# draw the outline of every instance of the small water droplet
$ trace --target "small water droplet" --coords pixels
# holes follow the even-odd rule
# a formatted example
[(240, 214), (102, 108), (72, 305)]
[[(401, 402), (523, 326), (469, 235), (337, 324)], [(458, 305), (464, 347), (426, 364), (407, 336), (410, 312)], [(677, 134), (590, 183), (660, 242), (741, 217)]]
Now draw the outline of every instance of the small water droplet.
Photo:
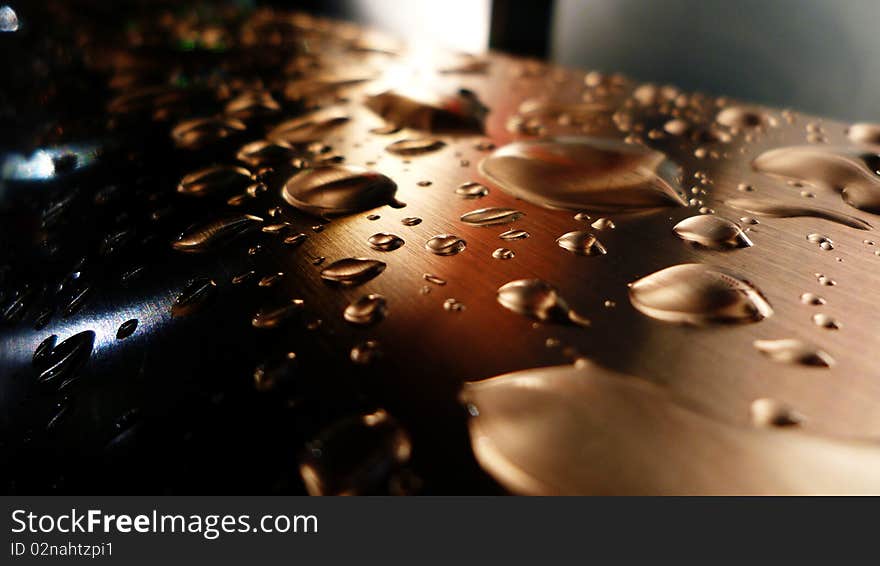
[(817, 313), (812, 316), (813, 323), (823, 328), (832, 330), (836, 330), (841, 328), (841, 324), (836, 320), (832, 317), (826, 314), (822, 313)]
[(816, 233), (812, 233), (807, 235), (807, 240), (812, 243), (818, 244), (820, 248), (826, 251), (829, 251), (834, 249), (833, 241), (827, 236), (820, 234)]
[(466, 182), (456, 188), (455, 193), (459, 196), (466, 199), (475, 199), (484, 197), (489, 194), (489, 189), (480, 183), (472, 182)]
[(406, 226), (414, 226), (420, 224), (422, 221), (422, 219), (418, 217), (406, 217), (401, 220), (402, 224)]
[(738, 275), (722, 268), (701, 264), (682, 264), (663, 269), (636, 281), (630, 285), (629, 296), (634, 307), (645, 315), (667, 322), (691, 324), (704, 324), (714, 322), (740, 323), (757, 322), (772, 315), (773, 309), (760, 292), (750, 283)]
[(413, 156), (420, 155), (437, 151), (446, 146), (445, 142), (434, 138), (413, 138), (411, 139), (405, 139), (394, 142), (386, 147), (385, 150), (392, 154), (404, 156)]
[(257, 167), (281, 163), (289, 161), (298, 154), (297, 150), (285, 142), (281, 141), (259, 140), (249, 143), (241, 147), (236, 156), (238, 160), (252, 167)]
[(524, 279), (512, 281), (500, 287), (497, 291), (497, 301), (504, 307), (516, 313), (542, 321), (564, 323), (570, 322), (580, 326), (589, 326), (589, 320), (583, 317), (571, 309), (555, 287), (544, 281), (537, 279)]
[(422, 275), (424, 280), (437, 285), (441, 286), (446, 285), (446, 280), (443, 279), (436, 275), (426, 273)]
[(427, 250), (435, 254), (444, 256), (455, 255), (465, 250), (466, 246), (465, 240), (461, 239), (456, 236), (448, 234), (441, 234), (433, 237), (426, 242), (425, 247)]
[(283, 243), (289, 246), (297, 246), (302, 244), (306, 240), (308, 236), (303, 233), (299, 233), (291, 235), (284, 238)]
[(800, 415), (789, 406), (776, 400), (767, 398), (760, 398), (753, 401), (750, 407), (751, 418), (754, 425), (758, 427), (782, 427), (800, 425), (804, 418)]
[(813, 217), (827, 220), (850, 227), (862, 230), (871, 230), (871, 225), (863, 220), (828, 209), (798, 205), (786, 205), (775, 202), (750, 199), (732, 199), (725, 202), (728, 206), (753, 214), (763, 216), (784, 218), (799, 217)]
[(501, 239), (507, 241), (519, 240), (528, 238), (530, 235), (527, 231), (515, 229), (511, 229), (500, 234), (499, 237)]
[(255, 368), (253, 376), (255, 389), (260, 392), (267, 392), (289, 387), (295, 384), (296, 379), (297, 359), (295, 352), (286, 352), (280, 357), (266, 361)]
[(465, 310), (466, 306), (461, 302), (454, 298), (449, 298), (444, 301), (443, 306), (444, 310), (451, 312), (460, 312)]
[(353, 324), (360, 325), (371, 325), (381, 320), (386, 316), (387, 310), (387, 300), (382, 295), (376, 294), (368, 294), (362, 296), (347, 306), (343, 314), (345, 320)]
[(376, 260), (361, 258), (345, 258), (334, 262), (322, 269), (321, 274), (321, 278), (327, 282), (339, 284), (345, 286), (354, 286), (362, 284), (374, 278), (383, 272), (386, 267), (386, 263)]
[(138, 325), (138, 319), (131, 319), (122, 323), (117, 330), (116, 337), (119, 340), (127, 338), (132, 335), (135, 331)]
[(241, 167), (221, 165), (198, 170), (183, 177), (177, 187), (178, 192), (186, 195), (201, 196), (220, 193), (226, 194), (244, 190), (252, 181), (250, 171)]
[(233, 118), (215, 117), (208, 118), (196, 118), (183, 121), (173, 128), (171, 135), (177, 147), (188, 149), (199, 149), (245, 131), (247, 126), (239, 120)]
[(367, 340), (357, 344), (350, 350), (350, 358), (352, 362), (361, 365), (368, 365), (379, 359), (382, 355), (381, 347), (377, 340)]
[(303, 312), (304, 301), (300, 299), (294, 299), (289, 302), (279, 307), (273, 307), (260, 309), (252, 318), (251, 323), (254, 328), (267, 329), (275, 328), (283, 324)]
[(284, 277), (284, 272), (279, 272), (271, 274), (262, 277), (258, 283), (258, 287), (269, 287), (273, 286)]
[(507, 248), (497, 248), (492, 252), (492, 257), (496, 259), (505, 260), (513, 259), (515, 256), (515, 252)]
[(608, 252), (595, 236), (589, 232), (585, 231), (573, 231), (560, 236), (556, 241), (561, 248), (578, 255), (589, 256), (604, 255)]
[(390, 233), (378, 233), (369, 237), (368, 242), (370, 246), (374, 249), (387, 252), (395, 250), (401, 247), (405, 244), (404, 240), (398, 236)]
[(216, 294), (217, 287), (215, 282), (211, 279), (206, 277), (200, 277), (189, 281), (182, 291), (175, 300), (172, 306), (172, 316), (177, 317), (191, 314), (199, 310), (207, 304)]
[(836, 361), (826, 352), (809, 343), (796, 339), (776, 339), (774, 340), (757, 340), (753, 342), (754, 347), (760, 352), (772, 360), (776, 362), (817, 367), (831, 367)]
[(465, 223), (476, 226), (492, 226), (502, 224), (509, 224), (516, 221), (525, 214), (515, 209), (507, 208), (494, 207), (492, 208), (481, 208), (466, 213), (461, 216), (460, 220)]
[(239, 285), (254, 278), (256, 276), (256, 272), (252, 270), (245, 272), (235, 276), (231, 280), (232, 284)]
[(800, 298), (803, 304), (816, 305), (822, 305), (826, 304), (826, 300), (819, 296), (812, 293), (803, 293)]

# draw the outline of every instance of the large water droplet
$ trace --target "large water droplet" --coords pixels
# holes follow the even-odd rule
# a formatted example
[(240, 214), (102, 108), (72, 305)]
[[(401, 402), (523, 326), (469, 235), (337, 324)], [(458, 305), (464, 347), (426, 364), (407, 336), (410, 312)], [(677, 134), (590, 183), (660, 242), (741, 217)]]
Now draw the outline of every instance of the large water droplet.
[(306, 212), (321, 216), (349, 214), (375, 208), (387, 204), (396, 205), (394, 198), (397, 186), (391, 179), (377, 172), (360, 167), (344, 165), (330, 165), (302, 170), (294, 176), (283, 186), (282, 193), (284, 200), (293, 206)]
[(433, 237), (426, 242), (425, 247), (427, 250), (437, 255), (441, 255), (445, 256), (458, 254), (466, 249), (466, 244), (465, 240), (461, 239), (454, 235), (446, 234), (441, 234)]
[(737, 224), (724, 218), (710, 214), (688, 217), (680, 222), (673, 228), (674, 233), (684, 240), (709, 248), (721, 249), (726, 248), (741, 248), (753, 246), (751, 241)]
[(381, 320), (385, 317), (387, 310), (387, 300), (382, 295), (376, 294), (367, 294), (359, 298), (347, 306), (343, 314), (345, 320), (353, 324), (362, 325), (369, 325), (377, 322)]
[(520, 211), (509, 208), (492, 207), (494, 208), (481, 208), (466, 213), (461, 216), (460, 220), (465, 223), (476, 226), (492, 226), (502, 224), (509, 224), (516, 221), (525, 214)]
[(679, 185), (680, 169), (661, 153), (615, 140), (587, 138), (557, 138), (545, 140), (516, 142), (497, 150), (481, 164), (481, 171), (508, 193), (541, 206), (577, 210), (589, 209), (606, 210), (622, 210), (687, 205), (686, 195)]
[(504, 307), (516, 313), (543, 321), (552, 322), (570, 322), (582, 326), (589, 326), (589, 320), (583, 317), (571, 309), (555, 287), (542, 280), (536, 279), (513, 280), (497, 289), (497, 301)]
[(856, 151), (851, 148), (831, 148), (812, 145), (788, 147), (766, 151), (757, 157), (752, 164), (754, 169), (762, 173), (810, 184), (822, 189), (840, 191), (844, 201), (856, 208), (874, 213), (880, 213), (880, 155)]
[(367, 106), (391, 125), (429, 131), (450, 131), (465, 130), (483, 132), (483, 121), (488, 111), (471, 91), (461, 90), (454, 94), (442, 97), (429, 93), (396, 91), (391, 90), (369, 97), (366, 102)]
[(57, 389), (63, 389), (76, 378), (76, 374), (89, 358), (92, 352), (96, 336), (94, 331), (83, 331), (68, 338), (49, 350), (45, 356), (37, 360), (38, 381), (43, 384), (57, 385)]
[(176, 250), (186, 252), (203, 252), (223, 245), (245, 234), (256, 230), (263, 221), (260, 217), (248, 215), (243, 215), (215, 221), (189, 229), (182, 234), (171, 246)]
[(663, 269), (636, 281), (630, 285), (629, 296), (634, 308), (653, 318), (673, 323), (700, 324), (715, 322), (742, 323), (757, 322), (773, 314), (773, 309), (760, 292), (747, 281), (738, 275), (723, 268), (701, 264), (682, 264)]
[(755, 348), (773, 361), (783, 363), (826, 368), (834, 365), (835, 361), (828, 353), (811, 344), (798, 339), (777, 339), (773, 340), (757, 340), (753, 342)]
[(753, 214), (761, 216), (785, 218), (796, 217), (813, 217), (823, 219), (861, 230), (871, 230), (870, 224), (858, 218), (833, 211), (833, 210), (815, 207), (807, 207), (799, 205), (787, 205), (774, 202), (751, 199), (732, 199), (725, 202), (728, 206)]
[(393, 473), (409, 460), (412, 448), (409, 436), (399, 423), (382, 409), (374, 412), (340, 421), (325, 430), (307, 445), (301, 460), (299, 469), (309, 495), (365, 495), (386, 493)]
[(376, 260), (361, 258), (346, 258), (334, 262), (322, 269), (321, 276), (325, 281), (339, 284), (345, 286), (352, 286), (359, 285), (374, 278), (383, 272), (386, 267), (386, 263)]
[(227, 193), (240, 191), (252, 183), (250, 171), (241, 167), (220, 165), (203, 169), (186, 175), (180, 182), (177, 188), (178, 193), (197, 196), (220, 193)]
[(586, 231), (573, 231), (560, 236), (556, 241), (561, 248), (573, 253), (586, 256), (603, 255), (607, 253), (605, 248), (594, 235)]

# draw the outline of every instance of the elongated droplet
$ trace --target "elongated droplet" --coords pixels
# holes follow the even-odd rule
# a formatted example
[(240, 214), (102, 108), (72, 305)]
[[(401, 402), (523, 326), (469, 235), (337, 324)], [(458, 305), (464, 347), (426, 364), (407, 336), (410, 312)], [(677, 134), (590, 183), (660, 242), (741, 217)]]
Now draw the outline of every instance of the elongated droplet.
[(269, 132), (266, 137), (271, 140), (279, 140), (289, 144), (299, 145), (322, 140), (333, 130), (349, 121), (349, 116), (336, 109), (331, 108), (317, 111), (313, 113), (283, 122)]
[(429, 273), (423, 274), (423, 280), (427, 281), (436, 285), (440, 285), (441, 286), (446, 285), (446, 281), (440, 277)]
[(515, 252), (507, 248), (498, 248), (492, 252), (492, 257), (496, 259), (505, 260), (513, 259), (515, 256)]
[(135, 331), (138, 325), (138, 319), (131, 319), (122, 323), (117, 330), (116, 337), (119, 340), (124, 339), (132, 335)]
[(329, 165), (300, 171), (287, 181), (282, 190), (282, 196), (287, 203), (303, 211), (320, 216), (350, 214), (379, 207), (385, 205), (396, 205), (394, 198), (397, 186), (391, 179), (377, 172), (360, 167), (345, 165)]
[(530, 235), (529, 233), (523, 230), (511, 229), (500, 234), (499, 238), (506, 241), (519, 240), (528, 238)]
[(376, 294), (366, 294), (348, 305), (344, 311), (344, 319), (352, 324), (361, 325), (368, 325), (373, 324), (383, 319), (387, 312), (387, 300), (382, 295)]
[(220, 165), (193, 172), (183, 177), (177, 188), (178, 193), (195, 196), (203, 196), (213, 194), (226, 194), (244, 190), (252, 181), (250, 171), (241, 167)]
[(737, 224), (724, 218), (710, 214), (691, 216), (681, 221), (673, 227), (673, 232), (682, 239), (709, 248), (719, 249), (730, 248), (741, 248), (753, 246), (751, 241)]
[(374, 412), (342, 420), (321, 432), (317, 437), (307, 444), (300, 462), (299, 470), (309, 495), (365, 495), (386, 493), (392, 476), (399, 467), (409, 461), (412, 449), (412, 445), (408, 434), (398, 422), (385, 411), (381, 409)]
[(32, 359), (32, 365), (35, 367), (39, 367), (43, 365), (48, 356), (55, 347), (58, 340), (58, 336), (53, 334), (43, 340), (37, 347), (34, 352)]
[(525, 214), (517, 210), (509, 208), (501, 208), (496, 207), (492, 208), (483, 208), (474, 210), (461, 215), (460, 220), (465, 223), (476, 226), (492, 226), (502, 224), (510, 224), (520, 218)]
[(514, 280), (497, 289), (497, 301), (504, 307), (516, 313), (542, 321), (553, 322), (569, 322), (582, 326), (589, 326), (589, 320), (572, 310), (560, 295), (557, 289), (545, 281), (537, 279)]
[(381, 251), (392, 251), (402, 247), (405, 243), (403, 239), (393, 234), (387, 233), (378, 233), (369, 237), (368, 242), (372, 248)]
[(252, 167), (260, 167), (289, 161), (297, 155), (297, 151), (291, 146), (285, 142), (279, 141), (258, 140), (247, 144), (240, 149), (236, 155), (238, 160)]
[(386, 263), (376, 260), (361, 258), (346, 258), (334, 262), (322, 269), (321, 276), (325, 281), (339, 284), (345, 286), (352, 286), (359, 285), (374, 278), (383, 272), (386, 267)]
[(406, 139), (397, 141), (387, 146), (385, 150), (392, 154), (404, 156), (415, 156), (434, 152), (446, 146), (445, 142), (432, 138), (416, 138), (412, 139)]
[(406, 226), (414, 226), (420, 224), (422, 221), (422, 219), (418, 217), (406, 217), (401, 220), (402, 224)]
[(483, 185), (475, 182), (466, 182), (456, 188), (455, 193), (462, 198), (467, 199), (475, 199), (484, 197), (489, 194), (489, 189)]
[(254, 328), (268, 329), (278, 327), (303, 311), (304, 301), (300, 299), (293, 299), (289, 303), (276, 307), (272, 307), (260, 309), (252, 318), (251, 323)]
[(732, 199), (725, 202), (728, 206), (753, 214), (761, 216), (785, 218), (798, 217), (812, 217), (819, 218), (861, 230), (872, 230), (871, 225), (867, 222), (858, 218), (822, 208), (780, 204), (775, 202), (752, 199)]
[(597, 230), (612, 230), (616, 228), (615, 223), (610, 219), (602, 217), (594, 221), (591, 225), (591, 227)]
[(773, 340), (757, 340), (752, 343), (756, 349), (773, 361), (783, 363), (826, 368), (834, 365), (835, 361), (828, 353), (811, 344), (798, 339), (777, 339)]
[(212, 279), (205, 277), (201, 277), (192, 280), (188, 283), (172, 305), (172, 316), (177, 317), (191, 314), (203, 308), (208, 302), (212, 300), (216, 293), (216, 284)]
[(243, 215), (219, 220), (192, 228), (184, 232), (171, 246), (176, 250), (186, 252), (202, 252), (217, 248), (247, 233), (257, 230), (263, 221), (260, 217), (248, 215)]
[(588, 256), (603, 255), (607, 253), (605, 248), (594, 235), (586, 231), (572, 231), (563, 235), (556, 240), (557, 244), (562, 248), (574, 254)]
[(466, 249), (466, 244), (465, 240), (461, 239), (456, 236), (448, 234), (441, 234), (433, 237), (426, 242), (425, 247), (427, 250), (437, 255), (441, 255), (445, 256), (458, 254)]
[(568, 366), (531, 369), (465, 385), (462, 398), (471, 416), (468, 423), (472, 447), (478, 463), (506, 488), (517, 494), (550, 495), (669, 495), (844, 494), (880, 493), (880, 479), (875, 472), (880, 464), (880, 452), (875, 443), (809, 434), (797, 428), (787, 430), (731, 424), (676, 400), (665, 388), (585, 362), (578, 367)]
[(839, 148), (811, 145), (788, 147), (766, 151), (757, 157), (752, 164), (753, 168), (760, 172), (790, 180), (800, 181), (822, 189), (839, 191), (846, 203), (856, 208), (874, 213), (880, 213), (880, 155), (848, 148)]
[(482, 172), (508, 193), (541, 206), (574, 210), (623, 210), (687, 205), (687, 198), (679, 183), (680, 169), (659, 152), (613, 140), (586, 138), (558, 138), (544, 140), (516, 142), (498, 149), (480, 165)]
[(365, 105), (380, 116), (390, 125), (437, 132), (461, 130), (483, 132), (483, 122), (488, 111), (472, 91), (462, 90), (447, 96), (439, 96), (432, 93), (389, 90), (369, 97)]
[(668, 322), (690, 324), (703, 324), (716, 322), (735, 323), (757, 322), (772, 315), (773, 310), (768, 302), (756, 288), (738, 275), (723, 268), (701, 264), (681, 264), (664, 269), (642, 278), (631, 284), (629, 291), (630, 300), (635, 308), (650, 317)]
[(752, 421), (755, 426), (762, 427), (781, 427), (799, 425), (804, 418), (786, 404), (773, 399), (765, 398), (759, 398), (752, 402), (750, 410)]
[(211, 118), (200, 118), (183, 121), (172, 129), (172, 137), (177, 147), (188, 149), (198, 149), (215, 143), (246, 130), (246, 125), (239, 120), (233, 118), (213, 117)]
[(89, 358), (92, 352), (96, 336), (95, 332), (89, 330), (74, 335), (66, 339), (50, 350), (46, 356), (38, 361), (37, 368), (38, 373), (37, 380), (42, 384), (57, 385), (56, 389), (62, 389), (76, 378), (76, 374)]

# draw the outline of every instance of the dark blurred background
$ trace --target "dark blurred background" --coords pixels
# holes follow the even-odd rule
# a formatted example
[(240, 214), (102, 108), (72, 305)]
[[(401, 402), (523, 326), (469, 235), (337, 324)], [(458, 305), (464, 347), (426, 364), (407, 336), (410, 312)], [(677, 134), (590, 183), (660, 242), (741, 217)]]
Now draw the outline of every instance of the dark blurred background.
[[(874, 0), (557, 0), (408, 0), (332, 0), (301, 3), (310, 10), (371, 25), (411, 40), (432, 40), (467, 51), (478, 51), (488, 46), (548, 58), (567, 66), (621, 73), (646, 81), (674, 84), (688, 90), (697, 90), (847, 120), (880, 120), (880, 60), (877, 28), (879, 3)], [(274, 2), (280, 5), (292, 5), (296, 2)]]

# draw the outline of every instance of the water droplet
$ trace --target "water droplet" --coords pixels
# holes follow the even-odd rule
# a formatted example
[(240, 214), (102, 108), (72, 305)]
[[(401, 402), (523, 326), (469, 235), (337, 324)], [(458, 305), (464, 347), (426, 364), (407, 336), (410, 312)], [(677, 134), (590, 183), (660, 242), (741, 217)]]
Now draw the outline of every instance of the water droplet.
[(424, 280), (437, 285), (441, 286), (446, 285), (446, 280), (443, 279), (436, 275), (426, 273), (422, 275)]
[(726, 248), (745, 248), (753, 245), (751, 241), (737, 224), (724, 218), (710, 214), (688, 217), (680, 222), (673, 228), (674, 233), (684, 240), (709, 248), (719, 249)]
[(377, 172), (359, 167), (347, 165), (329, 165), (300, 171), (287, 181), (282, 190), (282, 195), (285, 201), (295, 207), (309, 213), (321, 216), (350, 214), (386, 205), (397, 205), (394, 197), (397, 186), (391, 179)]
[(369, 237), (368, 242), (373, 249), (386, 252), (395, 250), (403, 246), (405, 242), (402, 238), (390, 233), (378, 233)]
[(608, 252), (605, 248), (594, 235), (586, 231), (573, 231), (560, 236), (556, 241), (561, 248), (578, 255), (591, 256), (600, 255), (604, 255)]
[(278, 358), (269, 360), (259, 365), (255, 368), (253, 376), (255, 389), (260, 392), (266, 392), (273, 391), (295, 385), (297, 373), (297, 357), (295, 352), (287, 352)]
[(17, 32), (20, 26), (18, 17), (15, 11), (9, 5), (0, 6), (0, 32), (7, 33)]
[(667, 322), (690, 324), (704, 324), (714, 322), (740, 323), (757, 322), (772, 315), (773, 309), (760, 292), (746, 280), (734, 273), (722, 268), (701, 264), (682, 264), (663, 269), (636, 281), (630, 285), (629, 296), (634, 307), (645, 315)]
[(836, 281), (822, 274), (817, 273), (815, 275), (819, 284), (826, 286), (834, 286), (837, 284)]
[(283, 243), (289, 246), (297, 246), (302, 244), (306, 240), (308, 236), (303, 233), (299, 233), (291, 235), (284, 238)]
[(425, 247), (427, 250), (437, 255), (441, 255), (445, 256), (458, 254), (466, 249), (466, 244), (465, 240), (461, 239), (456, 236), (448, 234), (441, 234), (433, 237), (426, 242)]
[(250, 171), (241, 167), (221, 165), (198, 170), (183, 177), (177, 187), (178, 192), (186, 195), (201, 196), (219, 193), (229, 193), (244, 190), (252, 181)]
[(92, 352), (96, 336), (95, 332), (89, 330), (73, 335), (49, 350), (45, 356), (40, 356), (36, 368), (38, 372), (37, 381), (42, 384), (53, 384), (58, 383), (57, 389), (63, 389), (76, 378), (76, 374), (89, 358)]
[(202, 252), (219, 247), (245, 234), (256, 230), (263, 221), (260, 217), (248, 215), (242, 215), (218, 220), (192, 228), (184, 232), (171, 246), (176, 250), (186, 252)]
[(270, 131), (267, 135), (269, 139), (283, 141), (290, 144), (301, 145), (326, 139), (330, 132), (349, 121), (349, 116), (336, 109), (330, 109), (320, 110), (310, 114), (283, 122)]
[(350, 350), (350, 358), (352, 362), (361, 365), (368, 365), (379, 359), (382, 355), (381, 347), (377, 340), (367, 340), (357, 344)]
[(833, 211), (834, 210), (798, 205), (787, 205), (774, 202), (750, 199), (734, 199), (724, 202), (729, 206), (753, 214), (761, 216), (785, 218), (798, 217), (812, 217), (819, 218), (861, 230), (871, 230), (870, 224), (858, 218)]
[(138, 319), (131, 319), (122, 323), (117, 330), (116, 337), (119, 340), (127, 338), (132, 335), (135, 331), (138, 325)]
[(812, 293), (803, 293), (800, 298), (802, 303), (812, 305), (822, 305), (826, 304), (826, 300), (819, 296)]
[(515, 209), (494, 207), (492, 208), (483, 208), (474, 210), (461, 215), (460, 220), (465, 223), (476, 226), (492, 226), (502, 224), (509, 224), (516, 221), (525, 214)]
[(272, 287), (285, 276), (283, 272), (276, 272), (262, 277), (258, 283), (258, 287)]
[(231, 118), (213, 117), (211, 118), (200, 118), (183, 121), (172, 130), (172, 137), (177, 147), (188, 149), (199, 149), (240, 133), (246, 130), (246, 125), (239, 120)]
[(716, 117), (716, 122), (727, 127), (739, 130), (745, 130), (761, 128), (765, 128), (770, 125), (774, 125), (775, 121), (768, 115), (760, 109), (740, 106), (732, 106), (724, 109), (719, 112)]
[(422, 219), (418, 217), (406, 217), (401, 220), (402, 224), (406, 226), (414, 226), (420, 224), (422, 221)]
[(368, 294), (362, 296), (347, 306), (343, 314), (345, 320), (353, 324), (360, 325), (368, 325), (373, 324), (381, 320), (386, 316), (387, 310), (387, 300), (382, 295), (376, 294)]
[(250, 90), (242, 93), (229, 101), (226, 105), (224, 111), (226, 115), (243, 120), (254, 118), (269, 116), (280, 111), (281, 107), (269, 92), (263, 91)]
[(387, 146), (385, 150), (392, 154), (404, 156), (413, 156), (420, 155), (437, 151), (445, 147), (446, 143), (438, 139), (430, 138), (414, 138), (396, 141)]
[(249, 270), (251, 271), (244, 272), (238, 275), (234, 276), (231, 280), (232, 284), (239, 285), (252, 279), (256, 276), (256, 272), (253, 270)]
[(345, 286), (353, 286), (362, 284), (374, 278), (383, 272), (386, 267), (386, 263), (376, 260), (361, 258), (345, 258), (334, 262), (322, 269), (321, 274), (321, 278), (326, 281), (339, 284)]
[(410, 437), (400, 424), (383, 409), (374, 412), (340, 421), (325, 430), (307, 445), (300, 463), (300, 472), (309, 495), (365, 495), (386, 493), (396, 470), (409, 461), (412, 449)]
[(827, 190), (839, 191), (846, 203), (856, 208), (874, 213), (880, 213), (880, 155), (856, 151), (851, 148), (835, 148), (812, 146), (794, 146), (766, 151), (757, 157), (752, 164), (755, 170), (770, 175), (803, 182)]
[(777, 427), (792, 426), (801, 424), (803, 417), (800, 415), (789, 406), (776, 400), (767, 398), (760, 398), (753, 401), (750, 407), (751, 418), (754, 425), (760, 427)]
[(454, 298), (449, 298), (444, 301), (443, 306), (444, 310), (451, 312), (460, 312), (465, 310), (466, 306), (461, 302)]
[(483, 121), (488, 111), (471, 91), (462, 89), (450, 96), (441, 97), (428, 93), (397, 91), (391, 90), (367, 98), (366, 106), (384, 119), (390, 125), (428, 131), (450, 131), (465, 130), (483, 132)]
[(497, 248), (492, 252), (492, 257), (496, 259), (505, 260), (513, 259), (515, 256), (515, 252), (507, 248)]
[(869, 145), (880, 145), (880, 125), (868, 123), (856, 123), (847, 128), (847, 135), (851, 142)]
[(456, 188), (455, 193), (459, 196), (466, 199), (475, 199), (484, 197), (489, 194), (489, 189), (483, 185), (475, 182), (466, 182)]
[(172, 316), (177, 317), (191, 314), (199, 310), (207, 304), (216, 294), (217, 289), (216, 284), (212, 279), (205, 277), (200, 277), (194, 279), (187, 283), (183, 290), (175, 300), (172, 306)]
[(258, 167), (290, 161), (298, 152), (291, 146), (285, 142), (275, 140), (271, 141), (265, 140), (259, 140), (247, 144), (241, 147), (236, 156), (238, 160), (252, 167)]
[(775, 362), (827, 368), (834, 365), (835, 361), (829, 354), (813, 345), (797, 339), (777, 339), (773, 340), (757, 340), (753, 342), (754, 347), (763, 354)]
[(817, 313), (812, 316), (813, 323), (823, 328), (827, 329), (836, 330), (841, 328), (841, 324), (836, 320), (832, 317), (826, 314), (822, 313)]
[(528, 238), (530, 235), (527, 231), (514, 229), (511, 229), (500, 234), (499, 237), (501, 239), (507, 241), (519, 240)]
[(39, 367), (43, 365), (51, 352), (56, 345), (58, 340), (58, 336), (53, 334), (42, 341), (35, 350), (32, 359), (32, 365), (35, 367)]
[(616, 228), (615, 224), (612, 220), (603, 217), (598, 219), (591, 224), (591, 227), (598, 230), (611, 230)]
[(818, 244), (820, 248), (826, 251), (829, 251), (834, 249), (833, 241), (827, 236), (820, 234), (816, 233), (812, 233), (807, 236), (807, 240), (812, 243)]
[(508, 193), (533, 203), (550, 208), (608, 210), (623, 210), (672, 206), (686, 206), (687, 202), (684, 191), (679, 185), (680, 169), (659, 152), (613, 140), (605, 140), (590, 138), (558, 138), (545, 140), (516, 142), (498, 149), (481, 164), (481, 171)]
[(562, 323), (570, 322), (580, 326), (589, 326), (589, 320), (583, 317), (571, 309), (555, 287), (544, 281), (537, 279), (524, 279), (512, 281), (500, 287), (497, 291), (497, 301), (504, 307), (516, 313), (542, 321)]
[(300, 299), (294, 299), (289, 302), (279, 307), (264, 308), (259, 310), (252, 318), (251, 323), (254, 328), (267, 329), (275, 328), (280, 326), (299, 314), (303, 312), (304, 301)]

